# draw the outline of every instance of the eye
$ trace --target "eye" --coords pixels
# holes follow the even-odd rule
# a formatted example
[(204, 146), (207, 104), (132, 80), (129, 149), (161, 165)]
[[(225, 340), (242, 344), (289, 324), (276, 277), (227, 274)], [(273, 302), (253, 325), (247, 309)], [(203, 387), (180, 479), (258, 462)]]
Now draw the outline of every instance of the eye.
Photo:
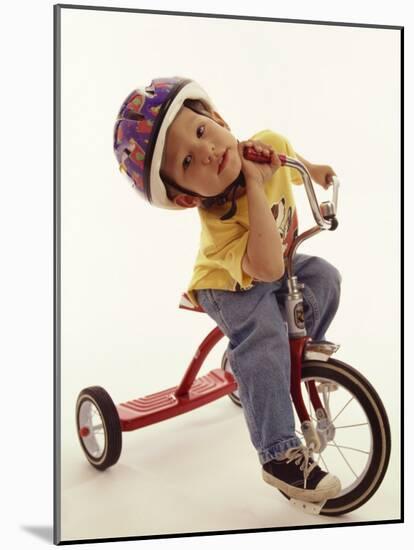
[(192, 157), (190, 156), (192, 155), (187, 155), (183, 161), (183, 164), (184, 170), (187, 169), (191, 162)]
[[(191, 155), (187, 155), (183, 161), (183, 164), (184, 170), (188, 168), (188, 167), (191, 163), (192, 157)], [(205, 126), (203, 125), (202, 125), (198, 127), (196, 133), (197, 137), (200, 138), (204, 135), (205, 130)]]

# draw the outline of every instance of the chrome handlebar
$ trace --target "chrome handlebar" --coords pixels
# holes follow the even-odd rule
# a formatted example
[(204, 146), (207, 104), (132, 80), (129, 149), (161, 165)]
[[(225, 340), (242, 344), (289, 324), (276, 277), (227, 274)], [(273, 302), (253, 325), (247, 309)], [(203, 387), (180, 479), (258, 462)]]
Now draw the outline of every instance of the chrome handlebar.
[(317, 200), (310, 174), (305, 166), (297, 159), (283, 155), (279, 155), (282, 165), (285, 166), (291, 167), (299, 171), (303, 180), (308, 198), (315, 221), (320, 228), (331, 230), (335, 229), (337, 224), (335, 217), (337, 213), (338, 197), (338, 191), (340, 183), (338, 177), (333, 175), (333, 181), (332, 186), (333, 190), (332, 197), (332, 201), (323, 202), (319, 207)]
[(311, 177), (307, 169), (301, 162), (294, 158), (283, 155), (279, 155), (282, 166), (286, 166), (294, 168), (298, 170), (302, 177), (313, 215), (317, 225), (298, 235), (294, 240), (286, 258), (286, 264), (287, 272), (290, 283), (290, 291), (293, 292), (298, 284), (296, 277), (293, 276), (293, 258), (299, 245), (305, 240), (317, 234), (323, 230), (335, 230), (338, 224), (336, 217), (338, 201), (339, 180), (335, 175), (333, 178), (333, 190), (332, 201), (323, 202), (319, 207)]

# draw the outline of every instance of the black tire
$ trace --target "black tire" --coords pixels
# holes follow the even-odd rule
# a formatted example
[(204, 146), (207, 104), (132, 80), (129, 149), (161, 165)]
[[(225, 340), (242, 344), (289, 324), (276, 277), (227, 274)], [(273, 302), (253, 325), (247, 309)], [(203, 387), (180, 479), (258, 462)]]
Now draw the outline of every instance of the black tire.
[[(338, 452), (338, 461), (332, 469), (332, 473), (340, 478), (342, 486), (341, 493), (335, 498), (327, 501), (319, 513), (329, 516), (336, 516), (348, 513), (360, 507), (372, 497), (379, 487), (385, 475), (389, 462), (391, 447), (391, 437), (389, 423), (385, 409), (379, 396), (368, 380), (352, 367), (338, 360), (331, 359), (327, 362), (313, 360), (304, 362), (302, 373), (302, 384), (311, 379), (318, 379), (336, 384), (338, 389), (345, 389), (352, 397), (350, 403), (355, 399), (356, 403), (366, 416), (366, 427), (363, 432), (370, 433), (370, 437), (360, 436), (360, 441), (365, 438), (365, 445), (369, 445), (370, 449), (360, 476), (356, 476), (355, 480), (347, 486), (344, 485), (343, 480), (336, 469), (342, 459), (346, 462), (347, 458), (342, 451)], [(340, 422), (336, 420), (337, 427), (335, 435), (333, 439), (334, 445), (331, 450), (335, 452), (342, 447), (335, 440), (338, 436)], [(353, 451), (354, 457), (356, 449), (345, 446), (341, 448)], [(364, 427), (358, 424), (351, 426), (342, 426), (346, 428)], [(303, 392), (304, 400), (307, 393), (305, 388)], [(320, 455), (322, 460), (327, 448)], [(320, 457), (315, 454), (315, 461)], [(326, 470), (321, 462), (321, 467)], [(342, 412), (335, 416), (339, 417)], [(283, 493), (286, 498), (290, 498)]]
[[(80, 443), (88, 461), (93, 466), (99, 470), (104, 470), (115, 464), (118, 460), (120, 456), (122, 448), (122, 432), (118, 413), (115, 405), (108, 393), (102, 387), (96, 386), (83, 389), (79, 394), (76, 405), (76, 417), (77, 431)], [(97, 419), (101, 421), (103, 431), (99, 431), (101, 426), (94, 426), (93, 419)]]
[[(227, 356), (227, 352), (225, 351), (222, 358), (221, 368), (226, 372), (230, 373), (234, 376), (230, 363)], [(229, 394), (228, 394), (233, 403), (240, 407), (242, 407), (242, 405), (238, 394), (238, 390), (235, 390), (235, 391)]]

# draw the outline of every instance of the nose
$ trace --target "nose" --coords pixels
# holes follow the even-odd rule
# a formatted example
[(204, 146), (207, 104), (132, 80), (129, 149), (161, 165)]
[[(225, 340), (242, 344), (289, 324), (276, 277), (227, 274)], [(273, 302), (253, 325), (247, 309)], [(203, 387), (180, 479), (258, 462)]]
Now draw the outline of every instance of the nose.
[(201, 144), (200, 142), (199, 153), (201, 162), (203, 165), (207, 165), (214, 161), (216, 155), (215, 152), (215, 145), (210, 142), (202, 142)]

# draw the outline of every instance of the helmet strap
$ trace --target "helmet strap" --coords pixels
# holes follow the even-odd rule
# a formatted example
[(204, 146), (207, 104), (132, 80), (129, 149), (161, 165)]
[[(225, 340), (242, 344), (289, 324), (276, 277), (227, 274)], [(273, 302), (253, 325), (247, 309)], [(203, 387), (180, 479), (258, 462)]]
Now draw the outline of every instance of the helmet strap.
[(241, 171), (238, 177), (231, 185), (231, 189), (227, 192), (229, 196), (231, 192), (231, 207), (224, 215), (219, 218), (222, 220), (226, 220), (232, 218), (235, 214), (237, 210), (236, 197), (236, 193), (239, 187), (242, 188), (246, 185), (244, 176)]
[(215, 204), (222, 205), (229, 200), (231, 200), (231, 205), (229, 210), (224, 215), (219, 218), (222, 220), (227, 220), (234, 216), (237, 210), (236, 199), (235, 195), (238, 188), (245, 187), (245, 179), (243, 174), (241, 171), (239, 175), (223, 192), (213, 196), (204, 196), (180, 186), (176, 183), (168, 182), (169, 185), (179, 191), (191, 196), (202, 198), (202, 204), (205, 208), (209, 208)]

